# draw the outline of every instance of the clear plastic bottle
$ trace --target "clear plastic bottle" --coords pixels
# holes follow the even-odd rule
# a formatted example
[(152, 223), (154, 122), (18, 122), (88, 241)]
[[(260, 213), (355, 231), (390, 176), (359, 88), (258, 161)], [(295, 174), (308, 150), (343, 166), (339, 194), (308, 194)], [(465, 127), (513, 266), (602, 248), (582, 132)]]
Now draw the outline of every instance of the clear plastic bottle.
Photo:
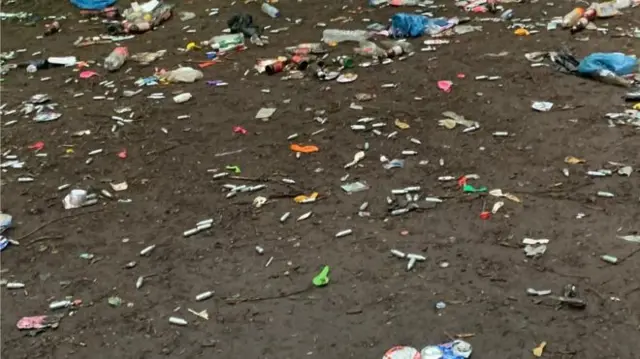
[(565, 28), (570, 28), (574, 26), (579, 20), (583, 15), (585, 11), (585, 9), (580, 7), (576, 7), (570, 12), (564, 16), (562, 22), (562, 26)]
[(110, 71), (115, 71), (122, 67), (125, 62), (129, 56), (129, 52), (127, 47), (116, 47), (104, 61), (104, 68)]
[(334, 43), (338, 43), (350, 41), (360, 42), (365, 41), (370, 37), (370, 33), (365, 30), (352, 30), (330, 29), (324, 29), (322, 36), (322, 41), (328, 44)]
[(376, 58), (387, 58), (387, 51), (377, 45), (371, 41), (361, 41), (359, 47), (354, 49), (355, 54), (362, 56)]
[(614, 5), (614, 6), (616, 9), (621, 10), (631, 7), (634, 5), (635, 1), (633, 0), (615, 0)]
[(209, 40), (201, 43), (203, 45), (210, 45), (214, 50), (223, 51), (227, 51), (232, 50), (239, 46), (244, 44), (244, 35), (241, 33), (236, 33), (234, 34), (230, 34), (215, 36)]
[(387, 53), (389, 57), (395, 57), (408, 54), (413, 52), (413, 47), (410, 42), (404, 41), (382, 41), (382, 45), (388, 48)]
[(632, 81), (617, 75), (611, 71), (606, 69), (602, 69), (593, 75), (594, 78), (601, 82), (618, 86), (625, 87), (632, 87)]
[(264, 2), (261, 7), (261, 9), (264, 13), (273, 18), (276, 18), (280, 16), (280, 13), (278, 9), (268, 3)]
[(327, 53), (327, 50), (322, 43), (302, 43), (295, 46), (290, 46), (285, 48), (285, 50), (288, 54), (295, 55), (321, 54)]

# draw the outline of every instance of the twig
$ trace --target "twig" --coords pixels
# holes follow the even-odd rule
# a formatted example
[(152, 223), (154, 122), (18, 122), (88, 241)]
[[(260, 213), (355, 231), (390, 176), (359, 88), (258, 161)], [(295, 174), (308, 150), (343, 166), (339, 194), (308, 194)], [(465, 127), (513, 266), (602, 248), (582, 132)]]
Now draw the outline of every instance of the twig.
[(76, 213), (56, 218), (45, 223), (28, 233), (20, 237), (16, 238), (14, 239), (18, 241), (19, 241), (28, 237), (41, 230), (47, 226), (56, 222), (69, 218), (73, 218), (89, 214), (93, 214), (104, 211), (104, 209), (101, 209), (93, 211)]
[(300, 294), (313, 289), (313, 286), (309, 286), (302, 289), (287, 293), (277, 295), (261, 297), (245, 298), (234, 299), (232, 298), (226, 298), (225, 301), (229, 304), (233, 305), (244, 302), (254, 302), (267, 300), (285, 298)]
[(632, 293), (636, 291), (640, 290), (640, 286), (635, 286), (637, 287), (633, 287), (625, 291), (622, 295), (623, 298), (625, 298)]
[(30, 246), (38, 242), (40, 242), (46, 240), (56, 240), (64, 238), (63, 236), (57, 235), (55, 236), (44, 236), (36, 238), (28, 243), (27, 242), (26, 246)]
[(567, 277), (581, 278), (584, 279), (590, 279), (590, 277), (588, 276), (576, 274), (568, 273), (561, 272), (557, 270), (556, 269), (543, 267), (541, 271), (549, 271), (556, 274)]
[(176, 143), (164, 148), (165, 149), (157, 150), (153, 150), (146, 153), (146, 156), (155, 156), (150, 159), (146, 160), (145, 159), (145, 164), (149, 164), (154, 161), (162, 154), (178, 147), (183, 144), (181, 143)]
[(625, 261), (637, 253), (640, 252), (640, 247), (631, 252), (626, 256), (622, 258), (619, 259), (618, 264), (624, 261)]

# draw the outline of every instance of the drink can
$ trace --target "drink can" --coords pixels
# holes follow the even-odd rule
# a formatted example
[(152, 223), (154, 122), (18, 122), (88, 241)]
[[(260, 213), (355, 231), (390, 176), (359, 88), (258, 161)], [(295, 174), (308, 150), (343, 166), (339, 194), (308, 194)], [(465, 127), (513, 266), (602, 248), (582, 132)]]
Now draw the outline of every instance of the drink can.
[(405, 346), (397, 346), (390, 349), (384, 354), (383, 359), (420, 359), (422, 354), (416, 349), (411, 347)]
[(298, 70), (305, 70), (308, 66), (310, 61), (310, 57), (306, 56), (296, 55), (291, 57), (291, 62), (295, 63), (297, 66)]
[(282, 72), (284, 69), (285, 63), (282, 61), (278, 61), (266, 66), (265, 70), (268, 75), (272, 75), (276, 73)]

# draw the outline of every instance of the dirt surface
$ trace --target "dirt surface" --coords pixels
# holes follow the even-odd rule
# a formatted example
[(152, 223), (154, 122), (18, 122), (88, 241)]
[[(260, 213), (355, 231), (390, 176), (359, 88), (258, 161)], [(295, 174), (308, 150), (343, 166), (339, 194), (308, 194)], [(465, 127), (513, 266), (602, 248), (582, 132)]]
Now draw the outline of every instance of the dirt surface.
[[(609, 167), (608, 160), (640, 167), (638, 134), (630, 127), (610, 127), (603, 114), (625, 110), (622, 89), (540, 68), (531, 68), (523, 54), (569, 46), (580, 56), (597, 51), (638, 52), (639, 40), (587, 32), (574, 37), (561, 30), (517, 38), (503, 23), (485, 22), (483, 31), (454, 37), (454, 43), (388, 65), (354, 69), (360, 77), (352, 84), (323, 83), (309, 76), (302, 80), (280, 81), (279, 76), (245, 74), (257, 58), (281, 55), (283, 47), (321, 39), (320, 21), (339, 28), (363, 28), (362, 18), (383, 23), (398, 9), (369, 9), (360, 2), (283, 1), (277, 4), (284, 16), (304, 19), (299, 26), (264, 16), (255, 5), (203, 2), (179, 3), (176, 11), (194, 11), (199, 17), (184, 24), (176, 17), (154, 31), (124, 42), (132, 53), (167, 48), (168, 55), (147, 68), (131, 62), (114, 74), (92, 66), (102, 77), (83, 80), (71, 69), (49, 69), (29, 76), (22, 70), (11, 71), (2, 84), (2, 102), (11, 110), (36, 93), (48, 93), (64, 115), (55, 122), (37, 123), (16, 114), (3, 117), (3, 123), (17, 118), (19, 123), (2, 127), (2, 148), (26, 162), (24, 168), (2, 171), (2, 211), (14, 215), (14, 227), (7, 234), (22, 244), (2, 251), (2, 279), (26, 283), (25, 290), (2, 289), (2, 358), (346, 358), (379, 358), (394, 345), (423, 346), (447, 341), (458, 334), (472, 333), (473, 358), (530, 358), (533, 347), (546, 340), (545, 358), (638, 358), (640, 254), (612, 266), (599, 259), (604, 253), (626, 258), (639, 246), (615, 237), (639, 231), (640, 174), (590, 178), (585, 171)], [(262, 26), (291, 26), (288, 31), (270, 35), (270, 45), (231, 55), (203, 70), (206, 78), (193, 84), (153, 86), (132, 99), (118, 96), (138, 78), (152, 75), (154, 67), (169, 69), (204, 58), (202, 53), (180, 53), (175, 49), (220, 33), (233, 13), (250, 12)], [(104, 27), (96, 20), (78, 24), (79, 12), (65, 1), (43, 1), (4, 5), (3, 12), (25, 10), (44, 15), (66, 15), (61, 33), (40, 40), (44, 22), (32, 27), (9, 21), (2, 22), (2, 52), (24, 48), (16, 62), (46, 56), (74, 55), (83, 60), (102, 60), (115, 45), (96, 45), (79, 49), (71, 45), (78, 36), (99, 35)], [(438, 176), (473, 174), (481, 176), (469, 183), (515, 194), (523, 203), (509, 201), (489, 221), (478, 218), (485, 205), (490, 210), (498, 197), (462, 193), (455, 182), (438, 182)], [(386, 199), (392, 189), (418, 185), (423, 196), (438, 196), (445, 201), (401, 216), (389, 216)], [(69, 183), (75, 188), (110, 191), (116, 195), (88, 208), (65, 211), (60, 202), (68, 190), (58, 192), (57, 187)], [(526, 288), (551, 289), (557, 296), (571, 282), (589, 304), (582, 310), (559, 306), (553, 299), (526, 296)], [(520, 17), (537, 21), (566, 13), (572, 4), (506, 4)], [(15, 327), (19, 317), (46, 314), (64, 314), (59, 327), (31, 336)], [(481, 129), (471, 133), (441, 128), (437, 122), (448, 109), (481, 123)], [(526, 237), (551, 239), (545, 255), (527, 260), (520, 241)], [(382, 136), (349, 130), (358, 118), (370, 116), (387, 123)], [(263, 179), (268, 189), (224, 199), (223, 183), (258, 185)], [(214, 180), (209, 169), (223, 169), (228, 165), (240, 166), (242, 175), (258, 181)], [(406, 272), (406, 262), (389, 254), (391, 248), (423, 254), (428, 259)], [(384, 170), (378, 157), (401, 158), (404, 149), (419, 151), (400, 169)], [(131, 106), (135, 120), (112, 133), (114, 108)], [(298, 132), (297, 143), (317, 145), (321, 151), (296, 158), (286, 137)], [(365, 180), (372, 188), (350, 195), (341, 190), (341, 178), (349, 173), (348, 181)], [(610, 28), (637, 26), (638, 9), (606, 22)], [(66, 297), (83, 300), (80, 307), (51, 313), (48, 304)], [(323, 265), (331, 266), (329, 286), (315, 289), (310, 281)], [(185, 239), (181, 233), (207, 217), (215, 220), (211, 229)], [(99, 82), (113, 80), (119, 90), (114, 101), (92, 99), (108, 91)], [(367, 141), (370, 147), (360, 165), (347, 170), (343, 167)], [(317, 191), (321, 197), (313, 204), (296, 204), (290, 197)], [(552, 101), (555, 107), (547, 114), (531, 111), (532, 100)], [(267, 123), (253, 118), (262, 106), (278, 108)], [(185, 104), (174, 104), (170, 95), (187, 90), (195, 97)], [(465, 15), (450, 2), (440, 2), (448, 7), (435, 12), (443, 16)], [(437, 80), (453, 80), (453, 92), (443, 93), (436, 87)], [(27, 146), (44, 140), (46, 157), (39, 157)], [(271, 198), (260, 210), (250, 204), (258, 194)], [(373, 101), (359, 102), (353, 96), (360, 91), (377, 95)], [(586, 159), (586, 164), (566, 165), (563, 159), (570, 155)], [(196, 294), (214, 289), (214, 298), (196, 303)], [(368, 200), (371, 217), (359, 217), (358, 206)], [(109, 183), (128, 182), (128, 190), (114, 193)], [(168, 323), (170, 315), (187, 319), (185, 328)], [(475, 81), (477, 75), (501, 75), (499, 81)], [(196, 317), (187, 310), (208, 310), (209, 321)], [(226, 80), (228, 87), (209, 87), (205, 80)], [(163, 92), (168, 99), (157, 101), (145, 98), (152, 92)], [(205, 8), (220, 7), (220, 15), (207, 18)], [(157, 245), (149, 257), (138, 256), (143, 247)], [(615, 198), (596, 198), (596, 191), (613, 191)], [(392, 125), (397, 118), (411, 125), (402, 131)], [(113, 308), (106, 300), (119, 296), (123, 305)], [(351, 236), (335, 238), (335, 232), (353, 228)], [(297, 216), (313, 210), (312, 218), (296, 223)], [(90, 150), (105, 150), (86, 165)], [(331, 54), (349, 54), (350, 46), (340, 46)], [(17, 177), (34, 176), (34, 183), (17, 183)], [(134, 285), (138, 276), (148, 276), (140, 290)], [(509, 131), (510, 137), (492, 137), (493, 131)], [(244, 126), (247, 135), (232, 132), (233, 126)], [(283, 225), (278, 220), (285, 211), (292, 215)], [(91, 130), (91, 135), (72, 137), (79, 130)], [(444, 311), (434, 309), (439, 300), (448, 304)], [(116, 155), (124, 148), (129, 154), (125, 160)], [(363, 110), (349, 109), (352, 102), (363, 105)], [(293, 186), (282, 183), (281, 178), (295, 179)], [(264, 247), (264, 255), (256, 254), (255, 245)], [(506, 57), (486, 56), (508, 50)], [(329, 117), (323, 126), (313, 118)], [(380, 88), (385, 83), (397, 84), (396, 88)], [(354, 21), (333, 21), (340, 15)], [(217, 153), (243, 150), (223, 157)], [(185, 24), (198, 32), (185, 33)]]

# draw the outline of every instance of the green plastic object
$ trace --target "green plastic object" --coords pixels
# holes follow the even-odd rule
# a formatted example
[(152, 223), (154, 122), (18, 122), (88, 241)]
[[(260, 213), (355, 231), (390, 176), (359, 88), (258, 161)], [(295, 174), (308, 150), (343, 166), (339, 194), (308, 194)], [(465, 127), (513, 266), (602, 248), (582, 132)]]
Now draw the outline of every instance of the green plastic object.
[(484, 186), (477, 188), (474, 187), (474, 186), (467, 184), (466, 183), (463, 187), (463, 192), (466, 193), (474, 193), (487, 192), (488, 188)]
[(240, 167), (238, 166), (232, 165), (228, 165), (227, 167), (226, 165), (226, 170), (231, 171), (235, 173), (240, 173), (241, 171)]
[(330, 280), (329, 275), (330, 267), (325, 265), (321, 271), (320, 272), (320, 273), (315, 276), (312, 281), (313, 285), (317, 287), (321, 287), (326, 285), (328, 284)]

